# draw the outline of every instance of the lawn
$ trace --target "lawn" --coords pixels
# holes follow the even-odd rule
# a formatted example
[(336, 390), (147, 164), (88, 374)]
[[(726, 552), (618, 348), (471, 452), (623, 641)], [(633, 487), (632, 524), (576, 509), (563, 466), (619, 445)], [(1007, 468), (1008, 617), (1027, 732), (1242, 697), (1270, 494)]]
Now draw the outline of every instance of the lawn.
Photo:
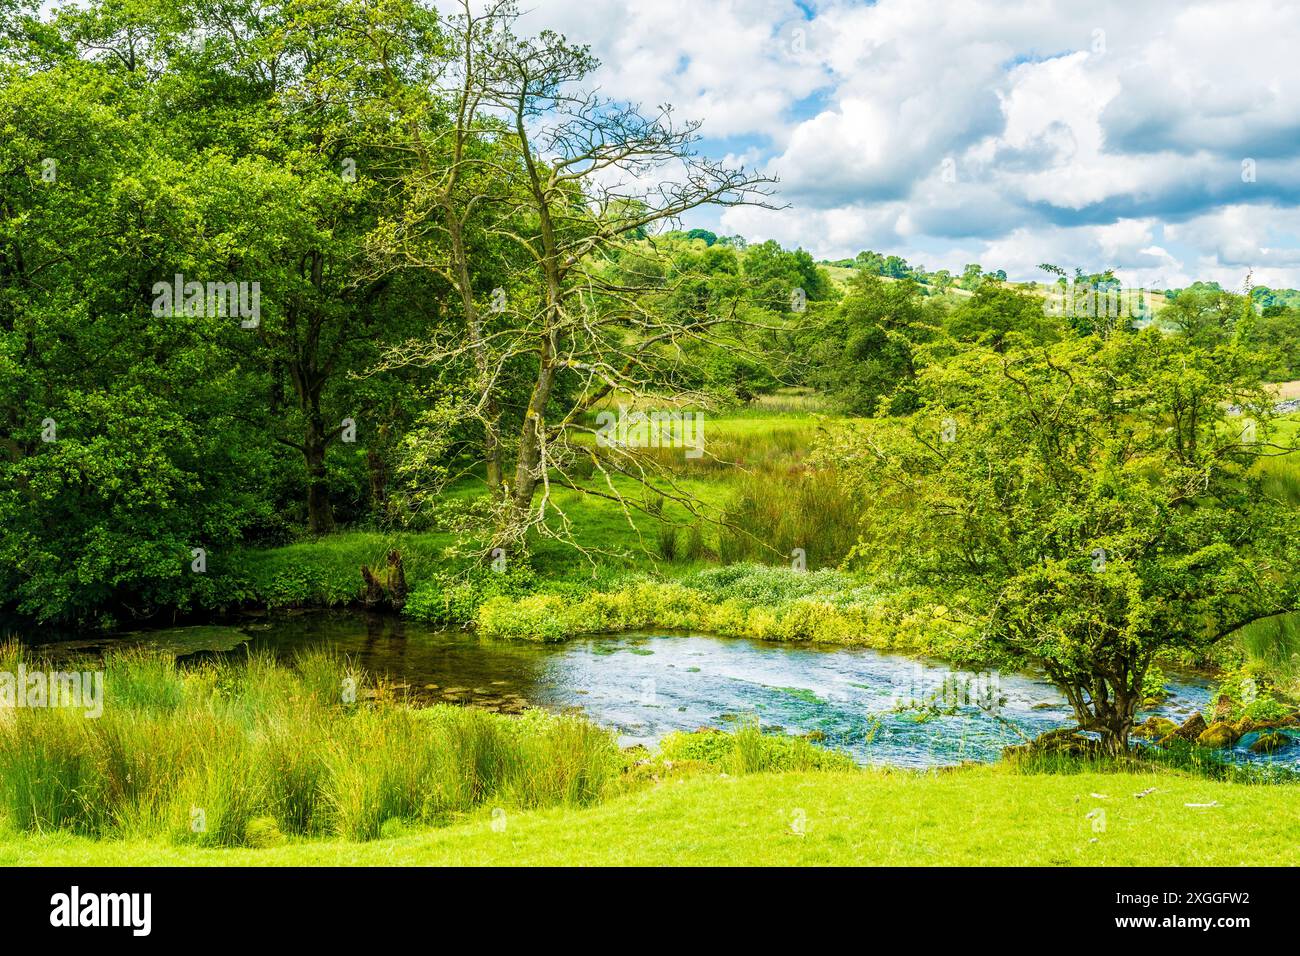
[(974, 767), (940, 773), (878, 772), (759, 774), (741, 777), (700, 776), (672, 779), (588, 809), (561, 808), (508, 815), (494, 830), (488, 808), (450, 827), (407, 832), (374, 842), (305, 842), (263, 849), (197, 849), (147, 842), (102, 842), (60, 834), (8, 838), (0, 842), (0, 865), (978, 865), (1088, 866), (1103, 865), (1292, 865), (1300, 863), (1300, 820), (1293, 811), (1296, 795), (1292, 787), (1224, 783), (1170, 773), (1098, 773), (1022, 775), (1003, 767)]

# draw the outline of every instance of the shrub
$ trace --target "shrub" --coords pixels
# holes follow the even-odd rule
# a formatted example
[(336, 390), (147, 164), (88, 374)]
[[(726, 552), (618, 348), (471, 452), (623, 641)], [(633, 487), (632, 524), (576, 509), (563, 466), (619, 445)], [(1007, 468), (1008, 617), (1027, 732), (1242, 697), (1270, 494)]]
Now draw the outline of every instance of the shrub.
[(1252, 662), (1225, 672), (1214, 698), (1215, 709), (1226, 706), (1228, 710), (1227, 719), (1235, 721), (1245, 717), (1257, 722), (1267, 722), (1281, 719), (1293, 713), (1295, 708), (1276, 699), (1274, 683), (1265, 672), (1265, 666), (1259, 662)]
[(403, 612), (408, 617), (430, 623), (450, 625), (461, 625), (473, 621), (480, 608), (487, 602), (497, 597), (516, 598), (530, 594), (537, 588), (536, 572), (525, 562), (516, 560), (500, 571), (479, 567), (460, 575), (437, 574), (410, 594)]
[(489, 637), (538, 641), (545, 642), (562, 640), (579, 632), (566, 623), (569, 618), (568, 605), (564, 599), (555, 595), (534, 595), (517, 599), (496, 597), (488, 600), (480, 607), (476, 620), (480, 633)]

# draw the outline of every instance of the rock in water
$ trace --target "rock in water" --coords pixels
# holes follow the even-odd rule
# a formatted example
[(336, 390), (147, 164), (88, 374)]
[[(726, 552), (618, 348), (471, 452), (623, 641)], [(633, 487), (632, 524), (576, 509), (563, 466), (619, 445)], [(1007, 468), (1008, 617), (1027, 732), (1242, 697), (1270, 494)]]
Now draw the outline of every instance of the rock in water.
[(1233, 725), (1225, 721), (1217, 721), (1212, 724), (1197, 737), (1196, 742), (1199, 746), (1216, 749), (1225, 749), (1233, 746), (1241, 736)]
[(1207, 728), (1206, 722), (1201, 712), (1196, 712), (1190, 717), (1177, 729), (1159, 741), (1159, 745), (1166, 746), (1174, 740), (1179, 739), (1194, 743)]
[(1158, 716), (1151, 716), (1144, 722), (1134, 728), (1131, 732), (1131, 736), (1140, 739), (1157, 741), (1170, 735), (1178, 729), (1178, 725), (1171, 720)]
[(1260, 735), (1250, 746), (1251, 751), (1258, 754), (1269, 754), (1289, 746), (1292, 741), (1287, 735), (1276, 732), (1267, 732)]

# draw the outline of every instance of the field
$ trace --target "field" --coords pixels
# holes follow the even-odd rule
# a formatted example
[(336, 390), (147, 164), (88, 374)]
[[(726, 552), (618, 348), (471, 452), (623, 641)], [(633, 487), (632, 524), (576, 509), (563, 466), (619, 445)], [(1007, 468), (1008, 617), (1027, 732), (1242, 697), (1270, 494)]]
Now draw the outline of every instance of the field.
[(336, 841), (306, 842), (266, 849), (199, 849), (136, 841), (97, 841), (60, 834), (21, 837), (0, 843), (0, 865), (437, 865), (857, 865), (934, 866), (1294, 865), (1300, 862), (1300, 820), (1280, 807), (1294, 801), (1293, 789), (1220, 783), (1173, 774), (1098, 773), (1021, 775), (998, 768), (965, 768), (947, 773), (799, 773), (672, 779), (585, 810), (557, 809), (508, 814), (495, 830), (489, 810), (444, 829), (410, 831), (368, 843)]

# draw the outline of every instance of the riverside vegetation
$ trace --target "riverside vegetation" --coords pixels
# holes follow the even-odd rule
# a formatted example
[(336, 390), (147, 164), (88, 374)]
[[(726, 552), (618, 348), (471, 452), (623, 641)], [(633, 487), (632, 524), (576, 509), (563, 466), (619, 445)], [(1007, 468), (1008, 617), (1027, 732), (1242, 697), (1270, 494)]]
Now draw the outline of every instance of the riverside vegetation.
[[(443, 13), (420, 0), (278, 2), (251, 13), (196, 4), (90, 2), (43, 14), (16, 9), (0, 39), (0, 307), (0, 610), (26, 643), (57, 627), (112, 640), (127, 628), (311, 607), (370, 606), (499, 641), (558, 642), (582, 633), (652, 628), (896, 650), (982, 668), (1037, 669), (1065, 695), (1080, 732), (1054, 733), (995, 766), (922, 774), (857, 769), (819, 742), (743, 729), (667, 737), (656, 752), (620, 751), (610, 733), (578, 716), (417, 707), (325, 649), (290, 660), (191, 661), (109, 647), (104, 716), (89, 721), (61, 708), (0, 711), (0, 859), (72, 861), (1290, 863), (1292, 782), (1208, 757), (1247, 740), (1262, 752), (1290, 748), (1300, 676), (1300, 430), (1281, 394), (1300, 373), (1300, 293), (1199, 283), (1151, 295), (1135, 315), (1051, 307), (1066, 272), (1049, 262), (1046, 286), (971, 263), (958, 278), (871, 251), (823, 264), (805, 250), (678, 226), (705, 207), (773, 204), (776, 182), (700, 154), (698, 124), (600, 99), (590, 49), (550, 32), (524, 36), (513, 4)], [(1211, 673), (1222, 686), (1210, 710), (1177, 727), (1136, 717), (1173, 667)], [(701, 442), (608, 441), (601, 419), (659, 413), (703, 415)], [(181, 282), (258, 291), (241, 317), (197, 295), (165, 309), (148, 290)], [(1122, 292), (1113, 271), (1074, 269), (1076, 288)], [(1078, 802), (1105, 793), (1112, 828), (1099, 837)], [(2, 651), (9, 669), (30, 652), (13, 642)]]

